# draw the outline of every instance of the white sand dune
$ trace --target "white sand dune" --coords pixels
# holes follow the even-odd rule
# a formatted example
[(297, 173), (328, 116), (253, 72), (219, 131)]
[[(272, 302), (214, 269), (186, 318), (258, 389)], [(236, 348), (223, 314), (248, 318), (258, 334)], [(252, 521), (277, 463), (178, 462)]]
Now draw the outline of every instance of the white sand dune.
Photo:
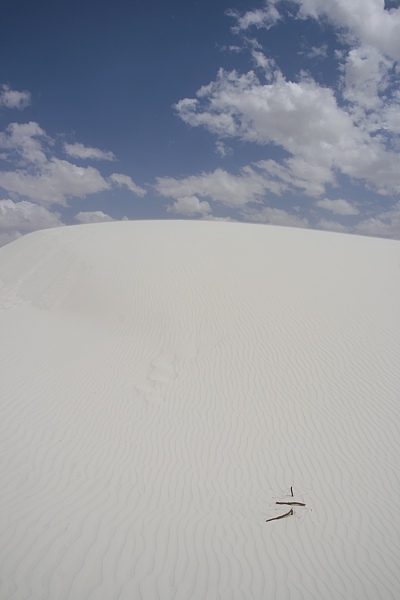
[[(385, 599), (400, 599), (400, 401), (400, 242), (267, 226), (209, 222), (126, 222), (73, 227), (35, 232), (0, 250), (0, 600), (80, 600)], [(291, 509), (282, 502), (305, 502), (284, 519), (265, 522)]]

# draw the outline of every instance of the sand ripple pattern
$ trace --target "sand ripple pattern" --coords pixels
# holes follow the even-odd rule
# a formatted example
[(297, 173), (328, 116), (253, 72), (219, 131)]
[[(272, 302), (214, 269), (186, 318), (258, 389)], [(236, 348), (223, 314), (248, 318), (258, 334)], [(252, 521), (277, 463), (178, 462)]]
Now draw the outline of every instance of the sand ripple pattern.
[[(398, 599), (400, 587), (399, 457), (400, 453), (400, 325), (399, 242), (271, 227), (216, 223), (140, 222), (73, 227), (32, 234), (0, 250), (0, 281), (4, 282), (0, 318), (0, 600), (203, 600)], [(275, 502), (288, 500), (291, 484), (297, 501), (306, 503), (285, 520), (264, 522), (286, 510)]]

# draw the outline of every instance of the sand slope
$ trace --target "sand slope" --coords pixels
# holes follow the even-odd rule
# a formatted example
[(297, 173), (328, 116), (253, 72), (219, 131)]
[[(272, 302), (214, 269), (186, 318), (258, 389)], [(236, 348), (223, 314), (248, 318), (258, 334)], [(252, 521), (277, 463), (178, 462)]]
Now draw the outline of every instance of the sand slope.
[[(213, 222), (130, 222), (71, 227), (34, 233), (0, 249), (0, 600), (273, 599), (396, 599), (400, 597), (400, 473), (400, 242), (295, 229)], [(264, 522), (290, 509), (276, 501), (297, 501), (307, 504), (283, 520)]]

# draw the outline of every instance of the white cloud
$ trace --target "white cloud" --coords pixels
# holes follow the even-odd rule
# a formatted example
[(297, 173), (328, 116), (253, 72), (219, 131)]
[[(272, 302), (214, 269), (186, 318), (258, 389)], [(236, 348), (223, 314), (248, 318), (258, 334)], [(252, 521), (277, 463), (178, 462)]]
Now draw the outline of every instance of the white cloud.
[(276, 64), (274, 60), (265, 56), (265, 54), (258, 49), (252, 49), (251, 53), (256, 67), (263, 70), (267, 81), (272, 81), (277, 70)]
[(64, 147), (66, 154), (75, 158), (85, 159), (100, 160), (112, 161), (117, 160), (115, 156), (111, 151), (106, 152), (99, 149), (90, 147), (86, 147), (80, 143), (69, 144), (65, 142)]
[(216, 80), (198, 90), (197, 99), (183, 99), (175, 105), (178, 115), (191, 126), (203, 126), (220, 137), (235, 137), (247, 142), (254, 142), (261, 145), (272, 144), (280, 146), (291, 155), (294, 162), (285, 164), (291, 168), (299, 161), (304, 164), (312, 165), (325, 175), (325, 181), (319, 180), (320, 184), (333, 182), (336, 170), (356, 179), (364, 179), (381, 193), (400, 192), (400, 158), (398, 153), (387, 150), (381, 137), (371, 135), (362, 127), (356, 126), (351, 115), (338, 106), (333, 90), (320, 86), (310, 78), (304, 77), (298, 82), (287, 81), (278, 70), (273, 83), (262, 85), (253, 71), (240, 75), (236, 71), (226, 72), (221, 69)]
[(84, 168), (54, 157), (33, 172), (19, 170), (0, 172), (0, 186), (7, 190), (29, 198), (41, 204), (46, 205), (58, 204), (63, 206), (67, 205), (67, 198), (72, 197), (83, 198), (88, 195), (110, 189), (110, 185), (101, 175), (98, 170), (92, 167)]
[(168, 207), (167, 211), (187, 216), (198, 215), (207, 216), (211, 211), (211, 207), (207, 201), (201, 201), (195, 196), (188, 196), (177, 199), (174, 204)]
[(24, 124), (14, 123), (10, 123), (4, 132), (0, 132), (0, 148), (4, 149), (8, 158), (13, 158), (15, 155), (20, 162), (36, 164), (45, 163), (47, 160), (46, 155), (43, 149), (43, 143), (51, 141), (46, 135), (45, 131), (35, 122), (29, 122)]
[(222, 52), (226, 51), (225, 52), (239, 53), (243, 52), (243, 48), (241, 46), (233, 45), (224, 45), (219, 47), (219, 48)]
[(357, 215), (359, 214), (359, 210), (353, 205), (345, 199), (338, 199), (334, 200), (326, 198), (318, 200), (315, 204), (316, 206), (332, 212), (335, 214), (344, 216)]
[(363, 235), (367, 235), (397, 239), (400, 239), (400, 200), (390, 208), (386, 210), (378, 212), (373, 216), (362, 219), (353, 226), (346, 226), (336, 221), (333, 221), (322, 218), (317, 222), (316, 226), (322, 229), (346, 233), (355, 233)]
[(281, 209), (270, 207), (265, 207), (260, 210), (247, 208), (242, 211), (242, 215), (248, 220), (260, 223), (266, 223), (275, 225), (295, 227), (306, 228), (308, 227), (308, 220), (305, 218), (301, 218), (293, 214)]
[(230, 217), (219, 217), (211, 215), (207, 215), (201, 220), (210, 221), (229, 222), (238, 222), (237, 220)]
[[(367, 46), (360, 46), (349, 51), (345, 62), (342, 68), (343, 72), (343, 97), (365, 111), (376, 110), (382, 105), (383, 101), (381, 95), (386, 91), (390, 84), (389, 72), (393, 66), (393, 62), (388, 60), (379, 52), (375, 48)], [(365, 112), (357, 116), (366, 119)]]
[(337, 232), (342, 233), (351, 233), (352, 229), (349, 227), (347, 227), (336, 221), (328, 220), (323, 218), (322, 217), (317, 224), (318, 229), (323, 229), (329, 231)]
[(181, 119), (193, 126), (203, 125), (213, 133), (228, 137), (237, 137), (245, 141), (261, 144), (272, 143), (278, 144), (294, 154), (299, 154), (305, 147), (304, 153), (310, 153), (317, 142), (329, 149), (340, 141), (343, 135), (347, 138), (354, 134), (360, 139), (350, 117), (338, 107), (333, 92), (329, 89), (318, 86), (313, 80), (307, 79), (298, 83), (285, 80), (278, 72), (273, 84), (263, 85), (252, 71), (240, 76), (236, 71), (228, 72), (220, 69), (217, 80), (199, 89), (197, 96), (202, 100), (184, 99), (175, 105)]
[[(4, 132), (0, 132), (0, 149), (4, 149), (3, 158), (14, 164), (14, 169), (0, 171), (0, 186), (8, 191), (30, 199), (44, 205), (58, 204), (65, 206), (69, 197), (83, 198), (89, 195), (108, 190), (113, 186), (126, 187), (132, 192), (143, 197), (147, 191), (134, 183), (128, 175), (113, 173), (107, 181), (95, 167), (81, 167), (66, 160), (62, 160), (55, 156), (53, 148), (54, 142), (36, 122), (23, 123), (10, 123)], [(92, 158), (112, 160), (116, 157), (110, 152), (106, 152), (93, 148), (85, 147), (81, 144), (66, 144), (63, 148), (72, 155), (81, 158)]]
[(95, 223), (104, 222), (110, 222), (115, 220), (110, 216), (101, 211), (81, 211), (75, 215), (75, 220), (83, 224)]
[(385, 211), (383, 211), (374, 216), (359, 222), (354, 228), (355, 232), (361, 234), (388, 237), (400, 239), (400, 200), (391, 208)]
[(395, 59), (400, 59), (400, 8), (384, 10), (384, 0), (337, 0), (333, 1), (321, 0), (294, 0), (300, 7), (299, 16), (303, 18), (311, 17), (315, 19), (325, 17), (337, 27), (344, 28), (350, 36), (364, 44), (371, 45), (381, 52)]
[(19, 237), (24, 233), (32, 232), (36, 230), (62, 226), (63, 224), (58, 213), (54, 213), (43, 207), (27, 201), (15, 202), (10, 199), (4, 199), (0, 201), (0, 246), (10, 242)]
[(108, 178), (112, 183), (119, 187), (125, 187), (133, 193), (138, 196), (142, 197), (146, 195), (146, 190), (134, 183), (132, 179), (128, 176), (123, 174), (114, 173)]
[(300, 157), (292, 157), (284, 160), (280, 163), (274, 160), (266, 160), (258, 161), (255, 165), (258, 169), (262, 170), (266, 179), (270, 181), (268, 185), (270, 191), (275, 194), (280, 195), (286, 191), (305, 194), (309, 196), (316, 197), (324, 193), (325, 185), (329, 183), (334, 183), (334, 176), (331, 170), (324, 165), (319, 165), (315, 162), (310, 162)]
[(244, 167), (240, 171), (238, 175), (234, 175), (222, 169), (217, 169), (211, 172), (179, 179), (170, 177), (158, 178), (156, 186), (157, 191), (164, 196), (178, 199), (185, 196), (201, 196), (222, 204), (231, 208), (242, 207), (251, 203), (262, 203), (270, 193), (280, 197), (284, 192), (305, 193), (311, 196), (317, 196), (322, 194), (324, 190), (324, 183), (331, 180), (330, 172), (325, 169), (305, 162), (300, 159), (287, 159), (282, 165), (273, 160), (260, 161)]
[(0, 97), (0, 108), (3, 107), (11, 109), (17, 109), (22, 110), (29, 106), (31, 101), (31, 94), (26, 91), (20, 91), (12, 90), (8, 85), (4, 84), (1, 86)]
[(157, 178), (156, 190), (164, 196), (178, 199), (183, 197), (194, 196), (206, 197), (230, 207), (240, 207), (252, 202), (260, 202), (269, 188), (269, 183), (262, 174), (258, 173), (250, 167), (244, 167), (239, 175), (233, 175), (222, 169), (217, 169), (210, 173), (203, 173), (197, 176), (191, 176), (180, 179), (176, 179), (171, 177)]

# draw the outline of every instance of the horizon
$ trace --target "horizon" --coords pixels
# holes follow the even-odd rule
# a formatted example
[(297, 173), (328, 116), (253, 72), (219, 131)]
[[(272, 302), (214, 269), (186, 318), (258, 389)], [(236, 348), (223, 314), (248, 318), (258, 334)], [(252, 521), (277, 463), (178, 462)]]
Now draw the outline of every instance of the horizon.
[(88, 2), (42, 2), (39, 7), (26, 0), (5, 5), (0, 33), (0, 246), (37, 229), (84, 223), (126, 220), (202, 219), (260, 223), (400, 239), (400, 0), (365, 0), (362, 5), (356, 0), (267, 0), (263, 2), (178, 0), (131, 3), (124, 0)]

